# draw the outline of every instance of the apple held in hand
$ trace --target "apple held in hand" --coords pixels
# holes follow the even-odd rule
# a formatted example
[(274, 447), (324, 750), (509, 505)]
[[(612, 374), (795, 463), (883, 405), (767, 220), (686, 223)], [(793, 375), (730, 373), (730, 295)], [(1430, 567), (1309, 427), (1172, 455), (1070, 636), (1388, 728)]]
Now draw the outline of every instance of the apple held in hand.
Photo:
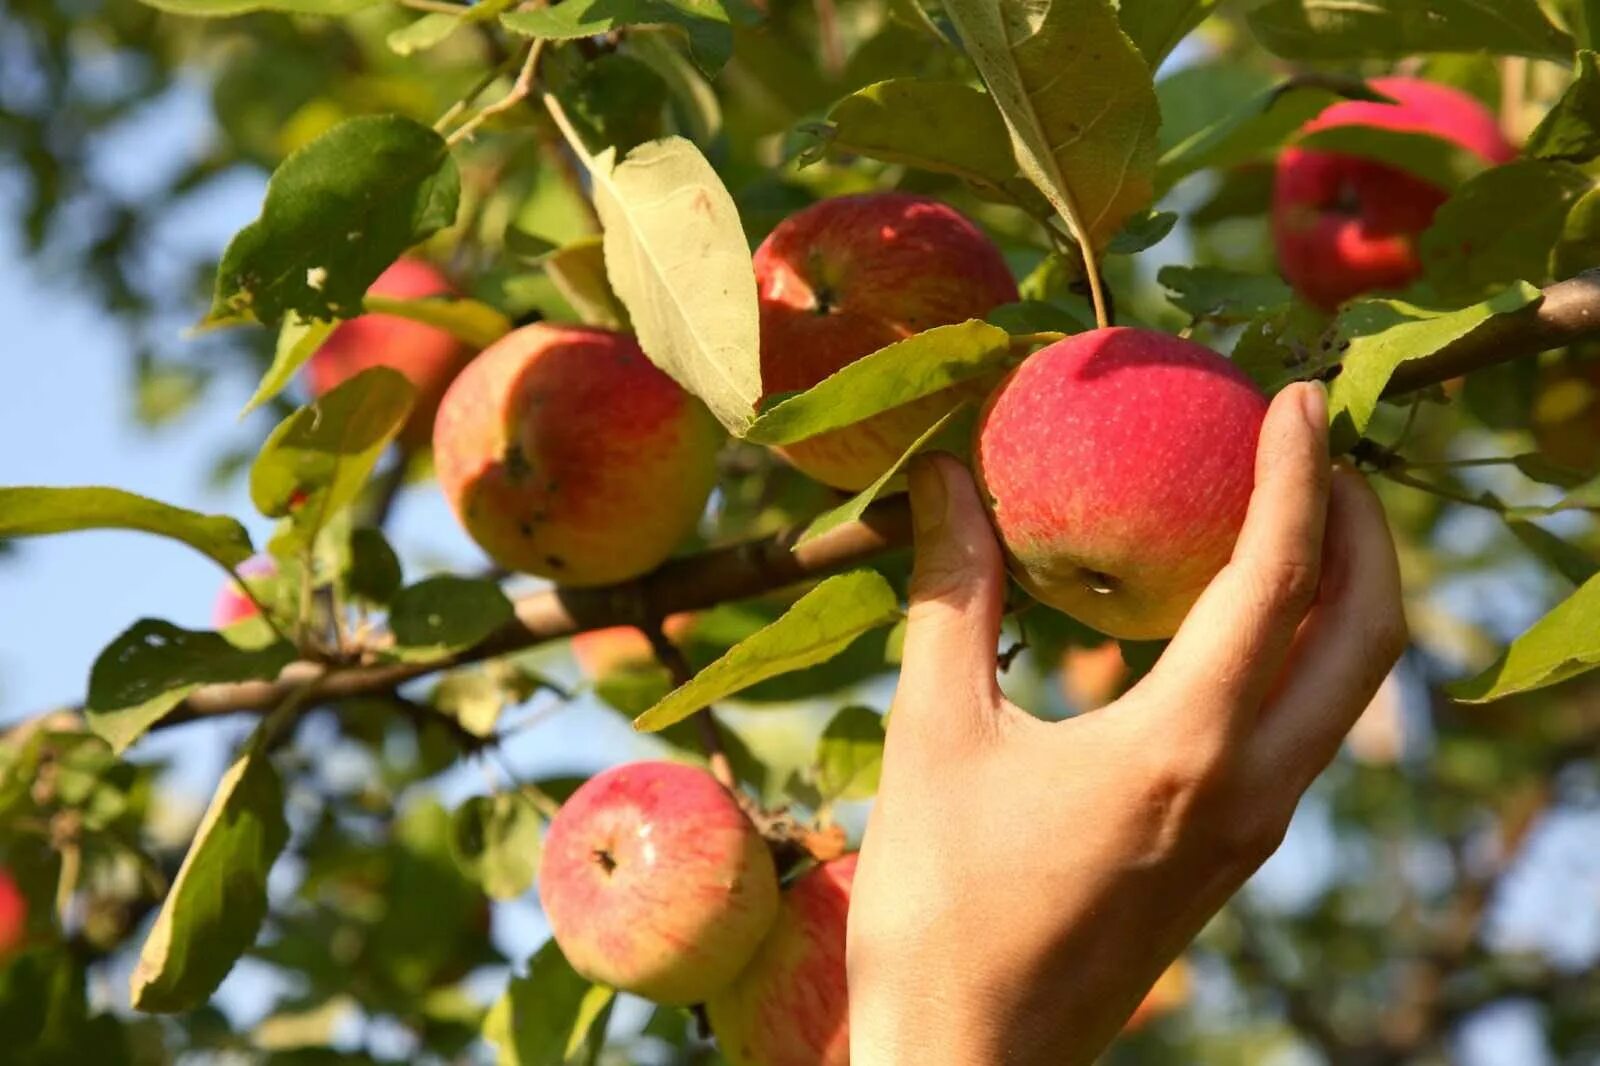
[(785, 890), (775, 923), (747, 969), (725, 991), (709, 1000), (706, 1008), (720, 1048), (733, 1066), (847, 1066), (849, 1059), (848, 1002), (846, 959), (847, 915), (857, 856), (853, 853), (811, 870)]
[[(382, 365), (403, 373), (417, 391), (413, 411), (398, 437), (406, 447), (425, 447), (431, 435), (436, 411), (449, 384), (471, 357), (472, 350), (444, 329), (395, 315), (366, 313), (339, 324), (312, 356), (307, 367), (311, 393), (319, 397), (364, 370)], [(384, 271), (368, 290), (370, 295), (402, 300), (454, 294), (450, 283), (434, 266), (419, 259), (401, 258)]]
[(607, 770), (589, 780), (571, 796), (551, 822), (541, 862), (539, 895), (556, 941), (572, 966), (586, 977), (670, 1006), (700, 1003), (726, 986), (744, 968), (771, 925), (778, 907), (778, 882), (768, 847), (728, 791), (703, 770), (666, 762), (639, 762)]
[[(1018, 300), (1017, 288), (996, 246), (957, 211), (934, 200), (902, 194), (872, 194), (823, 200), (791, 216), (773, 230), (754, 255), (761, 320), (761, 374), (764, 395), (807, 389), (858, 359), (924, 329), (986, 316), (994, 307)], [(958, 386), (887, 411), (863, 421), (789, 445), (779, 452), (805, 474), (834, 487), (854, 491), (871, 484), (964, 394)]]
[[(1368, 158), (1292, 147), (1281, 152), (1276, 168), (1272, 215), (1279, 266), (1286, 280), (1309, 302), (1329, 310), (1363, 292), (1404, 288), (1422, 273), (1415, 240), (1431, 223), (1438, 208), (1447, 198), (1447, 191), (1405, 171)], [(1366, 126), (1436, 135), (1476, 154), (1491, 164), (1505, 163), (1515, 154), (1488, 109), (1464, 92), (1413, 77), (1373, 78), (1368, 84), (1397, 103), (1350, 100), (1333, 104), (1302, 128), (1302, 134), (1339, 126)]]
[(995, 391), (980, 420), (974, 452), (975, 471), (1015, 577), (1036, 598), (1111, 636), (1128, 640), (1171, 637), (1204, 587), (1228, 560), (1252, 491), (1256, 443), (1268, 402), (1245, 375), (1219, 354), (1187, 340), (1153, 331), (1114, 326), (1070, 336), (1033, 354)]
[(490, 346), (457, 377), (440, 407), (434, 435), (436, 471), (442, 489), (468, 533), (498, 564), (570, 585), (598, 585), (632, 578), (659, 565), (696, 526), (717, 478), (716, 456), (723, 432), (704, 406), (648, 361), (632, 336), (600, 329), (536, 324), (514, 331)]

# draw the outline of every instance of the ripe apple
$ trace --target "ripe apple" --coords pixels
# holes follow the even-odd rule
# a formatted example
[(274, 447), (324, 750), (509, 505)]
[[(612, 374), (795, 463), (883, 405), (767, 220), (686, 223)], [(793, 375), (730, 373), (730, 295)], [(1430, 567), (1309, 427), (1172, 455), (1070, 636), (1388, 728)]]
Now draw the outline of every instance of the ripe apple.
[(517, 329), (490, 346), (455, 379), (440, 406), (434, 436), (436, 471), (441, 487), (466, 530), (498, 564), (570, 585), (598, 585), (629, 579), (658, 566), (697, 525), (717, 476), (716, 457), (722, 430), (704, 406), (648, 361), (632, 336), (602, 329), (536, 324)]
[[(424, 447), (430, 438), (436, 411), (448, 385), (472, 356), (471, 349), (444, 329), (394, 315), (374, 313), (361, 315), (339, 324), (312, 356), (307, 366), (311, 393), (320, 396), (362, 371), (381, 364), (402, 372), (417, 390), (413, 410), (398, 439), (408, 448)], [(432, 265), (419, 259), (401, 258), (384, 271), (367, 291), (372, 295), (401, 300), (453, 294), (449, 281)]]
[(585, 976), (667, 1005), (688, 1005), (703, 1001), (731, 982), (754, 954), (778, 911), (778, 884), (770, 850), (729, 792), (705, 771), (668, 762), (638, 762), (607, 770), (590, 779), (569, 798), (551, 822), (541, 863), (538, 892), (554, 937), (571, 965)]
[[(994, 307), (1018, 300), (1017, 288), (999, 251), (979, 229), (951, 207), (927, 198), (888, 192), (823, 200), (785, 219), (763, 242), (754, 256), (761, 320), (761, 375), (765, 395), (807, 389), (851, 363), (891, 343), (934, 326), (985, 317)], [(789, 445), (779, 450), (794, 466), (813, 478), (840, 489), (859, 490), (876, 480), (926, 430), (968, 392), (958, 387), (892, 409), (864, 421)]]
[(1116, 327), (1076, 334), (1034, 353), (994, 392), (980, 419), (974, 453), (975, 471), (1015, 577), (1035, 598), (1121, 640), (1171, 637), (1201, 591), (1229, 557), (1253, 489), (1255, 448), (1268, 402), (1244, 374), (1223, 357), (1198, 344), (1156, 331)]
[(707, 1001), (707, 1012), (720, 1049), (733, 1066), (847, 1066), (849, 1060), (848, 997), (846, 965), (846, 930), (849, 899), (858, 857), (853, 853), (815, 867), (786, 889), (773, 927), (747, 968), (726, 990)]
[[(595, 681), (602, 681), (615, 673), (655, 665), (656, 659), (648, 639), (636, 627), (624, 625), (588, 631), (575, 635), (570, 642), (571, 652), (586, 676)], [(663, 635), (674, 644), (680, 644), (694, 625), (694, 615), (687, 611), (665, 617), (662, 624)]]
[[(258, 612), (256, 605), (231, 579), (220, 590), (213, 608), (212, 627), (216, 630), (222, 630), (256, 616)], [(239, 575), (245, 579), (270, 577), (277, 572), (276, 562), (271, 556), (262, 554), (252, 557), (238, 567)]]
[(0, 867), (0, 962), (6, 960), (20, 948), (26, 939), (27, 927), (27, 900), (8, 871)]
[(1129, 673), (1120, 645), (1114, 641), (1107, 641), (1092, 647), (1070, 646), (1063, 652), (1060, 669), (1060, 683), (1063, 694), (1076, 710), (1085, 711), (1100, 707), (1110, 702), (1117, 696)]
[[(1447, 191), (1405, 171), (1368, 158), (1290, 147), (1279, 154), (1271, 213), (1279, 266), (1288, 283), (1308, 302), (1329, 310), (1360, 292), (1404, 288), (1422, 273), (1415, 240), (1431, 223), (1437, 209), (1448, 197)], [(1335, 103), (1302, 127), (1302, 133), (1353, 125), (1434, 134), (1476, 154), (1492, 165), (1508, 161), (1515, 154), (1489, 110), (1469, 95), (1451, 87), (1414, 78), (1388, 77), (1371, 79), (1370, 87), (1395, 100), (1396, 104), (1349, 100)]]

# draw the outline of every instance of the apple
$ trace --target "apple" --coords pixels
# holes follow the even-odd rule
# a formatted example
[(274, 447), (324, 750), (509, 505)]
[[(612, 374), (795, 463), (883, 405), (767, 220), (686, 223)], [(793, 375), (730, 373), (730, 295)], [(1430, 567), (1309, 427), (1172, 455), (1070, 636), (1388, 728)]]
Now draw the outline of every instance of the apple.
[(1255, 449), (1268, 401), (1233, 363), (1199, 344), (1151, 330), (1114, 327), (1072, 335), (1029, 356), (995, 392), (980, 417), (974, 448), (975, 472), (1014, 576), (1034, 597), (1120, 640), (1171, 637), (1201, 591), (1229, 558), (1253, 488)]
[[(255, 603), (239, 587), (237, 583), (230, 580), (220, 590), (213, 608), (212, 627), (216, 630), (222, 630), (254, 617), (259, 613)], [(252, 578), (265, 578), (273, 576), (277, 571), (276, 561), (270, 556), (265, 554), (252, 557), (238, 567), (238, 574), (247, 581)]]
[(539, 874), (539, 896), (556, 941), (575, 970), (589, 978), (671, 1006), (697, 1004), (723, 989), (747, 965), (778, 912), (778, 883), (770, 850), (731, 794), (705, 771), (669, 762), (638, 762), (610, 769), (591, 778), (566, 801), (550, 824)]
[[(649, 641), (637, 627), (624, 625), (588, 631), (575, 635), (570, 642), (571, 652), (586, 676), (599, 682), (619, 672), (653, 666), (657, 661)], [(694, 615), (688, 611), (667, 616), (662, 623), (662, 634), (674, 644), (680, 644), (694, 626)]]
[(1107, 641), (1092, 647), (1070, 646), (1063, 652), (1060, 669), (1060, 682), (1062, 693), (1076, 710), (1085, 711), (1100, 707), (1110, 702), (1117, 696), (1129, 674), (1120, 646), (1116, 641)]
[(1534, 398), (1532, 428), (1540, 452), (1556, 463), (1584, 473), (1593, 473), (1600, 464), (1600, 358), (1579, 361), (1564, 361), (1541, 369)]
[(774, 925), (746, 970), (725, 990), (706, 1002), (708, 1017), (722, 1053), (733, 1066), (848, 1066), (849, 1052), (846, 934), (848, 908), (857, 857), (854, 852), (814, 868), (785, 890)]
[(647, 360), (633, 336), (596, 328), (534, 324), (514, 331), (487, 348), (454, 380), (440, 406), (434, 434), (435, 467), (440, 486), (469, 535), (500, 565), (572, 585), (600, 585), (629, 579), (657, 567), (695, 529), (718, 475), (716, 460), (722, 430), (703, 405)]
[[(312, 395), (319, 397), (365, 369), (386, 365), (404, 374), (417, 391), (413, 410), (398, 439), (408, 448), (424, 447), (431, 436), (435, 413), (449, 384), (471, 357), (471, 349), (444, 329), (395, 315), (375, 313), (361, 315), (339, 324), (311, 357), (306, 367)], [(384, 271), (369, 288), (369, 294), (399, 300), (454, 294), (450, 282), (432, 265), (416, 258), (401, 258)]]
[(8, 870), (0, 867), (0, 963), (17, 952), (25, 941), (27, 932), (27, 900)]
[[(1431, 223), (1437, 208), (1449, 197), (1446, 190), (1404, 171), (1371, 159), (1290, 146), (1281, 153), (1276, 166), (1272, 211), (1273, 231), (1280, 271), (1305, 300), (1328, 311), (1358, 293), (1404, 288), (1422, 273), (1415, 240)], [(1470, 95), (1445, 85), (1407, 77), (1372, 78), (1369, 85), (1396, 103), (1348, 100), (1333, 104), (1302, 127), (1302, 134), (1340, 126), (1360, 125), (1436, 135), (1478, 155), (1491, 165), (1506, 162), (1515, 154), (1490, 111)]]
[(1131, 1033), (1182, 1006), (1189, 999), (1191, 982), (1188, 964), (1181, 956), (1163, 972), (1124, 1025), (1123, 1033)]
[[(822, 200), (783, 220), (761, 244), (754, 257), (760, 311), (762, 388), (766, 396), (805, 389), (880, 348), (928, 328), (986, 316), (995, 307), (1018, 300), (1018, 290), (998, 249), (974, 224), (943, 203), (917, 196), (886, 192)], [(804, 473), (835, 488), (856, 491), (875, 481), (922, 433), (971, 390), (955, 386), (864, 420), (781, 448), (780, 453)]]

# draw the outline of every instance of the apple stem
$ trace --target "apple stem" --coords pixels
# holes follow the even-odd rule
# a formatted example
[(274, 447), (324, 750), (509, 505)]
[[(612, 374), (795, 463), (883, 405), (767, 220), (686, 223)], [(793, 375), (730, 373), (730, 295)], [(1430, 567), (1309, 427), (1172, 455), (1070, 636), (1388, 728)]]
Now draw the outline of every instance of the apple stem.
[(1113, 325), (1107, 302), (1102, 276), (1093, 255), (1088, 246), (1085, 244), (1080, 246), (1084, 263), (1097, 328), (1104, 329)]

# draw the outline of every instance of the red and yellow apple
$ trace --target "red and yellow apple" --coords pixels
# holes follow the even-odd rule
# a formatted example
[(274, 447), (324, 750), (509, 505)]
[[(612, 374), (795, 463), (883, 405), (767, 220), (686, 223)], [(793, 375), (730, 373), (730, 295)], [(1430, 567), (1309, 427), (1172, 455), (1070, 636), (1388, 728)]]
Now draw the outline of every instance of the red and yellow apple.
[(770, 850), (731, 794), (704, 770), (667, 762), (638, 762), (607, 770), (590, 779), (567, 800), (550, 824), (539, 873), (539, 895), (554, 938), (573, 967), (584, 976), (664, 1004), (687, 1005), (702, 1002), (728, 985), (750, 960), (770, 928), (778, 908), (778, 883)]
[[(1018, 300), (1017, 287), (998, 249), (978, 228), (952, 208), (931, 199), (888, 192), (823, 200), (787, 218), (763, 241), (754, 258), (760, 308), (762, 385), (765, 396), (806, 389), (876, 350), (930, 327), (984, 317), (997, 306)], [(786, 446), (779, 451), (802, 472), (833, 487), (854, 491), (871, 484), (967, 392), (958, 386), (886, 411), (866, 420)]]
[[(1416, 242), (1448, 195), (1446, 190), (1401, 169), (1369, 158), (1290, 146), (1280, 154), (1276, 167), (1272, 216), (1279, 267), (1286, 280), (1308, 302), (1329, 310), (1359, 293), (1404, 288), (1422, 273)], [(1303, 134), (1340, 126), (1362, 126), (1435, 135), (1474, 153), (1490, 164), (1506, 163), (1515, 154), (1488, 109), (1468, 94), (1448, 86), (1408, 77), (1383, 77), (1368, 83), (1396, 103), (1349, 100), (1333, 104), (1301, 128)]]
[(440, 406), (434, 434), (435, 465), (440, 486), (466, 530), (491, 558), (508, 568), (542, 576), (567, 585), (599, 585), (632, 578), (658, 566), (695, 529), (717, 477), (716, 455), (722, 439), (722, 430), (704, 406), (648, 361), (632, 336), (595, 328), (534, 324), (512, 332), (483, 351), (454, 381)]
[(858, 856), (853, 853), (813, 868), (785, 890), (776, 920), (750, 964), (727, 989), (707, 1001), (707, 1011), (719, 1048), (733, 1066), (847, 1066), (849, 1059), (848, 998), (846, 963), (846, 933), (849, 899)]
[[(395, 315), (370, 312), (340, 323), (314, 353), (307, 366), (310, 390), (319, 397), (362, 371), (375, 366), (387, 366), (404, 374), (416, 390), (414, 408), (398, 439), (409, 448), (428, 444), (439, 403), (450, 383), (471, 358), (471, 349), (444, 329)], [(419, 259), (401, 258), (384, 271), (369, 288), (369, 294), (401, 301), (454, 294), (449, 281), (432, 265)]]
[[(588, 631), (575, 635), (570, 641), (570, 649), (580, 668), (589, 679), (600, 681), (616, 673), (654, 665), (656, 658), (649, 641), (637, 627), (624, 625)], [(688, 611), (667, 616), (662, 623), (662, 634), (673, 643), (678, 645), (694, 626), (694, 615)]]
[(1085, 711), (1101, 707), (1116, 698), (1128, 676), (1129, 670), (1123, 657), (1120, 645), (1114, 641), (1106, 641), (1093, 647), (1070, 646), (1063, 652), (1060, 668), (1060, 682), (1062, 693), (1076, 710)]
[[(255, 617), (259, 613), (255, 603), (235, 582), (230, 580), (220, 590), (213, 608), (212, 627), (218, 631)], [(238, 567), (238, 574), (244, 579), (272, 577), (277, 571), (276, 561), (270, 556), (264, 554), (251, 557)]]
[(26, 941), (28, 902), (8, 870), (0, 867), (0, 963), (17, 952)]
[(1070, 336), (1031, 355), (994, 393), (981, 416), (974, 448), (975, 472), (1014, 576), (1034, 597), (1115, 638), (1153, 639), (1171, 636), (1201, 591), (1229, 558), (1253, 488), (1255, 449), (1268, 401), (1231, 362), (1199, 344), (1154, 331), (1114, 326)]

